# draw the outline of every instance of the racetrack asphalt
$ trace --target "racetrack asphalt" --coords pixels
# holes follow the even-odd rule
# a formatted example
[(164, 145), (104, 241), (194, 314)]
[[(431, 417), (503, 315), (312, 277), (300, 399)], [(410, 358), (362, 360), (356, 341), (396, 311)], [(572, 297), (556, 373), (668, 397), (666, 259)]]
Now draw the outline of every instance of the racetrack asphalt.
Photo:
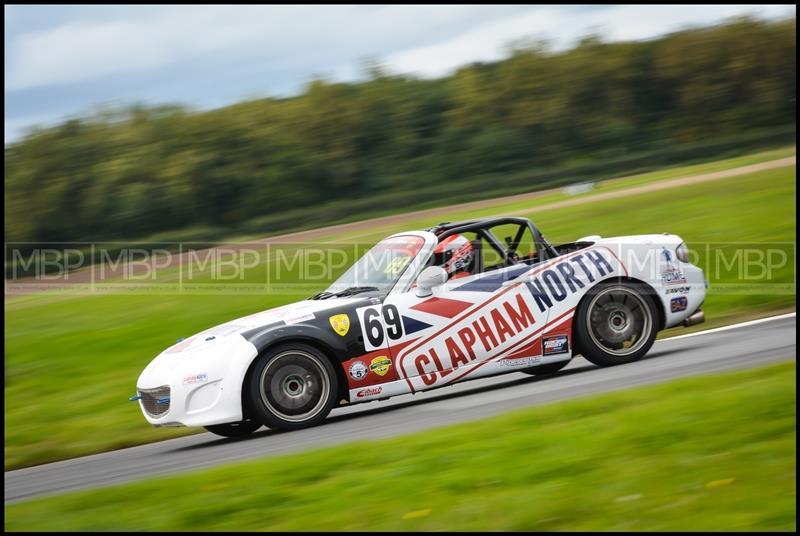
[(228, 439), (206, 433), (7, 472), (5, 476), (5, 504), (34, 497), (122, 483), (149, 477), (190, 471), (236, 461), (280, 455), (361, 440), (380, 439), (483, 418), (526, 407), (594, 394), (661, 382), (674, 378), (745, 368), (796, 359), (796, 316), (791, 314), (657, 341), (644, 360), (611, 368), (598, 368), (579, 356), (556, 375), (536, 377), (515, 373), (475, 380), (432, 391), (335, 409), (325, 423), (314, 428), (282, 433), (263, 429), (244, 439)]

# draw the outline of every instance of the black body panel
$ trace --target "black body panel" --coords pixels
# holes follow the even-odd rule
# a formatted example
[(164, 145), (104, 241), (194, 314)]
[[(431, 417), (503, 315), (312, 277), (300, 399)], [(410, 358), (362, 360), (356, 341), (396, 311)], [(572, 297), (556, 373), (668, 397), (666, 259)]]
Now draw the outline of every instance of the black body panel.
[[(381, 302), (377, 298), (364, 298), (349, 304), (345, 307), (337, 306), (315, 313), (313, 319), (299, 323), (287, 324), (283, 322), (272, 323), (243, 332), (242, 336), (256, 347), (260, 353), (270, 346), (285, 340), (298, 340), (315, 341), (327, 348), (332, 357), (339, 363), (366, 353), (358, 317), (355, 313), (357, 308)], [(337, 334), (333, 329), (329, 319), (333, 316), (345, 314), (349, 317), (350, 327), (344, 336)]]

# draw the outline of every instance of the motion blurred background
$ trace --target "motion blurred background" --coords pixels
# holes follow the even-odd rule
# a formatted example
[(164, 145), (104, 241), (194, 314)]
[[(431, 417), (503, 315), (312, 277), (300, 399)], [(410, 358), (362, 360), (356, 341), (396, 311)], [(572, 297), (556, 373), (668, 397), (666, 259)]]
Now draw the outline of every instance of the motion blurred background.
[[(354, 245), (361, 251), (393, 232), (499, 213), (531, 217), (553, 244), (583, 237), (672, 232), (686, 240), (709, 279), (704, 329), (796, 310), (796, 6), (204, 6), (5, 6), (5, 470), (9, 471), (201, 432), (197, 429), (148, 427), (136, 406), (126, 402), (144, 365), (177, 339), (241, 316), (305, 298), (325, 288), (337, 271), (302, 287), (298, 273), (288, 273), (286, 288), (237, 291), (236, 283), (263, 284), (269, 252), (218, 291), (176, 289), (184, 274), (171, 265), (138, 281), (166, 283), (155, 292), (118, 287), (29, 291), (41, 273), (36, 252), (70, 249), (84, 261), (77, 273), (59, 273), (62, 283), (78, 283), (97, 259), (94, 246), (170, 250), (246, 243), (296, 231), (317, 246)], [(199, 530), (279, 529), (400, 530), (796, 530), (795, 347), (792, 341), (779, 366), (729, 375), (713, 375), (404, 437), (196, 472), (183, 476), (10, 504), (5, 509), (8, 530)], [(212, 263), (194, 277), (198, 283), (220, 283)], [(498, 196), (542, 191), (542, 196), (503, 200)], [(320, 231), (322, 227), (350, 222), (355, 225)], [(117, 271), (114, 281), (134, 280)]]
[(794, 6), (371, 6), (243, 6), (237, 7), (11, 6), (6, 8), (5, 235), (9, 242), (169, 239), (208, 239), (317, 226), (415, 206), (434, 197), (438, 203), (538, 189), (583, 178), (593, 179), (794, 141), (797, 91)]

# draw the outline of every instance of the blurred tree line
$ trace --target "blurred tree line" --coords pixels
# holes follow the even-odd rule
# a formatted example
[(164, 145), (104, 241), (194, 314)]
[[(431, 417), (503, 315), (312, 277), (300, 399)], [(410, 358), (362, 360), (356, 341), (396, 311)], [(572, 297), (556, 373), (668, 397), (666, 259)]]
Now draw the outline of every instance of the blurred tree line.
[(140, 107), (102, 113), (36, 131), (5, 147), (6, 241), (46, 241), (132, 239), (178, 229), (207, 228), (257, 232), (296, 226), (305, 221), (325, 222), (360, 208), (412, 206), (427, 191), (443, 202), (463, 189), (493, 194), (493, 186), (512, 183), (529, 191), (547, 185), (546, 175), (532, 171), (574, 167), (600, 161), (622, 161), (630, 155), (657, 153), (779, 127), (795, 126), (796, 65), (795, 18), (775, 22), (742, 17), (719, 26), (689, 29), (648, 41), (611, 43), (590, 35), (568, 51), (552, 51), (545, 42), (520, 42), (511, 46), (506, 60), (460, 67), (452, 76), (431, 80), (388, 74), (377, 65), (369, 66), (366, 80), (356, 83), (331, 83), (315, 78), (297, 98), (252, 100), (209, 112), (194, 112), (178, 106)]

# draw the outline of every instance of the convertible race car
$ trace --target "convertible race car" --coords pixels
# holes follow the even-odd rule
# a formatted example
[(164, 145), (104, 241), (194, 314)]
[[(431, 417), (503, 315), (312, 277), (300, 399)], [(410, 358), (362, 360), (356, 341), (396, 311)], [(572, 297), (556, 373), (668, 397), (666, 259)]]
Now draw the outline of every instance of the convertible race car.
[(136, 396), (147, 421), (156, 426), (201, 426), (222, 437), (249, 434), (263, 425), (275, 429), (295, 429), (318, 424), (338, 405), (366, 402), (440, 387), (475, 378), (512, 372), (552, 375), (578, 354), (600, 367), (633, 362), (646, 355), (660, 329), (703, 322), (702, 305), (707, 287), (702, 270), (689, 262), (687, 246), (679, 236), (667, 234), (605, 238), (590, 236), (568, 244), (551, 246), (529, 219), (506, 217), (441, 224), (425, 230), (397, 233), (377, 243), (326, 290), (300, 302), (253, 314), (212, 328), (181, 341), (159, 354), (138, 377)]

